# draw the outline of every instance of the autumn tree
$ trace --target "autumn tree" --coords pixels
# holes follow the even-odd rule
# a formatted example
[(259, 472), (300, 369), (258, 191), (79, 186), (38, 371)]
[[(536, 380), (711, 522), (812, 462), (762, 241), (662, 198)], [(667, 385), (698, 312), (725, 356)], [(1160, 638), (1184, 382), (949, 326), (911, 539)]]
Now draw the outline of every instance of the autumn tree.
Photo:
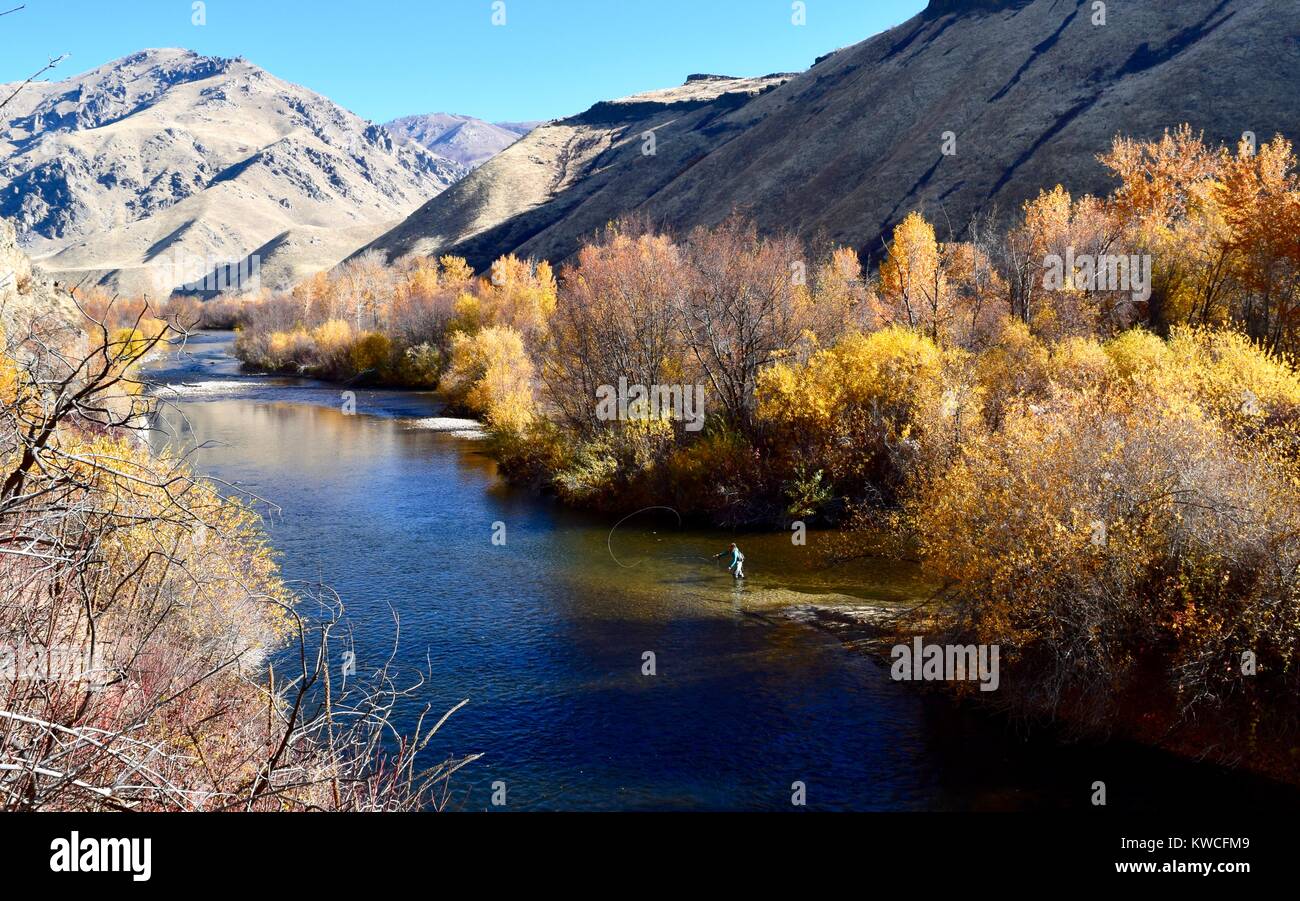
[(894, 308), (894, 321), (922, 331), (936, 341), (947, 329), (953, 314), (951, 300), (939, 244), (933, 226), (920, 213), (912, 212), (896, 227), (880, 272), (881, 293), (884, 300)]
[(547, 398), (567, 425), (583, 433), (614, 425), (596, 420), (595, 393), (602, 385), (617, 386), (621, 377), (634, 385), (682, 384), (695, 373), (683, 338), (681, 316), (686, 304), (683, 253), (667, 236), (654, 234), (630, 235), (618, 225), (609, 226), (599, 241), (583, 246), (574, 265), (564, 270), (562, 291), (550, 325), (546, 356), (541, 368)]
[(714, 229), (698, 228), (691, 232), (683, 246), (685, 288), (680, 313), (686, 344), (708, 387), (710, 402), (715, 400), (726, 422), (747, 432), (751, 427), (756, 383), (761, 370), (785, 353), (800, 336), (805, 322), (800, 318), (800, 295), (791, 265), (805, 259), (804, 249), (792, 237), (761, 238), (753, 225), (733, 217)]
[(344, 262), (340, 268), (341, 301), (349, 312), (356, 331), (379, 328), (384, 311), (384, 302), (391, 292), (390, 274), (383, 252), (370, 250)]
[(488, 327), (472, 334), (463, 332), (456, 333), (452, 340), (450, 365), (441, 382), (441, 389), (452, 399), (485, 418), (489, 426), (501, 431), (520, 432), (531, 422), (535, 414), (533, 367), (521, 335), (508, 325)]
[(1296, 173), (1296, 159), (1291, 143), (1279, 136), (1252, 153), (1244, 141), (1235, 157), (1227, 163), (1216, 197), (1228, 230), (1227, 249), (1233, 256), (1234, 272), (1242, 293), (1236, 313), (1250, 335), (1272, 348), (1294, 348), (1300, 321), (1300, 181)]
[(556, 307), (558, 289), (552, 268), (547, 261), (536, 262), (507, 255), (493, 262), (489, 275), (476, 281), (472, 291), (463, 291), (457, 306), (467, 331), (482, 326), (503, 326), (511, 328), (527, 339), (531, 345), (536, 344), (544, 333), (547, 321)]
[(857, 253), (848, 247), (832, 247), (815, 265), (806, 285), (798, 285), (799, 306), (797, 312), (799, 327), (812, 335), (818, 345), (829, 346), (848, 332), (871, 329), (880, 325), (880, 311), (877, 297), (863, 270)]

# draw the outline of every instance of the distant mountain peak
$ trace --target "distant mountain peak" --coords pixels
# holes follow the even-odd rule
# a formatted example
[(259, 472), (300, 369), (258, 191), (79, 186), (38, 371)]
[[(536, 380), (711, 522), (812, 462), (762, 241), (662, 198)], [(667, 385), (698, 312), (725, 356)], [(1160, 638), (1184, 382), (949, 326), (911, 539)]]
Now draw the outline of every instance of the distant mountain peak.
[(509, 146), (540, 123), (493, 123), (465, 115), (437, 112), (403, 117), (388, 122), (385, 127), (393, 133), (406, 137), (435, 153), (471, 168), (478, 166)]

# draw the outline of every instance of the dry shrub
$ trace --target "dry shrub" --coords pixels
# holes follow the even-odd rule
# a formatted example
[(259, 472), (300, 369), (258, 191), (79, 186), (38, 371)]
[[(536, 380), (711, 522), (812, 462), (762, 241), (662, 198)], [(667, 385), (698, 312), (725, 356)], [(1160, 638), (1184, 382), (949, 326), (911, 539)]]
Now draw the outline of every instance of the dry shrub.
[[(365, 254), (329, 272), (318, 273), (290, 290), (243, 306), (238, 317), (242, 327), (235, 344), (235, 354), (251, 367), (279, 371), (292, 371), (345, 381), (361, 376), (386, 384), (427, 388), (436, 384), (450, 350), (450, 337), (456, 323), (456, 299), (470, 291), (492, 291), (506, 300), (523, 298), (534, 305), (537, 298), (510, 282), (499, 287), (474, 280), (472, 270), (459, 258), (409, 257), (390, 267), (374, 254)], [(511, 269), (512, 278), (527, 270), (534, 286), (549, 271), (544, 268), (520, 266)]]
[(349, 353), (351, 368), (357, 375), (372, 375), (383, 381), (390, 373), (390, 362), (393, 350), (391, 342), (385, 334), (374, 332), (367, 332), (358, 336)]
[[(180, 459), (148, 453), (130, 430), (147, 410), (131, 365), (156, 347), (162, 336), (144, 337), (134, 329), (114, 343), (103, 327), (85, 352), (28, 338), (4, 340), (0, 360), (0, 683), (0, 808), (28, 810), (398, 810), (437, 806), (446, 802), (446, 778), (466, 760), (423, 765), (437, 723), (396, 739), (391, 720), (396, 703), (412, 700), (416, 685), (401, 687), (388, 669), (343, 691), (329, 686), (329, 633), (342, 611), (326, 597), (324, 620), (299, 618), (298, 595), (284, 584), (253, 509), (191, 473)], [(299, 646), (289, 678), (267, 678), (270, 655), (291, 640)]]
[[(1300, 495), (1295, 468), (1267, 443), (1240, 439), (1238, 410), (1215, 400), (1224, 381), (1222, 347), (1241, 359), (1230, 365), (1230, 397), (1246, 381), (1271, 399), (1294, 397), (1300, 381), (1265, 354), (1232, 336), (1184, 333), (1170, 346), (1148, 334), (1129, 333), (1105, 345), (1106, 375), (1050, 387), (1045, 396), (1010, 401), (998, 431), (968, 434), (953, 465), (927, 479), (908, 504), (926, 563), (948, 587), (939, 615), (955, 630), (1001, 646), (1022, 675), (1009, 689), (1032, 709), (1085, 711), (1099, 723), (1116, 713), (1125, 698), (1171, 696), (1186, 715), (1208, 710), (1242, 725), (1268, 711), (1275, 716), (1288, 708), (1298, 682), (1295, 653), (1300, 641)], [(1240, 655), (1249, 650), (1259, 661), (1259, 676), (1243, 680)], [(1066, 353), (1096, 365), (1096, 355), (1071, 344)]]
[(814, 354), (806, 364), (777, 364), (762, 372), (757, 390), (759, 421), (770, 430), (767, 441), (780, 453), (788, 457), (792, 469), (800, 463), (822, 466), (838, 493), (857, 497), (868, 493), (884, 503), (896, 500), (918, 463), (918, 451), (946, 447), (952, 430), (972, 426), (979, 412), (979, 395), (965, 386), (963, 353), (945, 350), (918, 331), (893, 327), (865, 335), (852, 334), (832, 347)]

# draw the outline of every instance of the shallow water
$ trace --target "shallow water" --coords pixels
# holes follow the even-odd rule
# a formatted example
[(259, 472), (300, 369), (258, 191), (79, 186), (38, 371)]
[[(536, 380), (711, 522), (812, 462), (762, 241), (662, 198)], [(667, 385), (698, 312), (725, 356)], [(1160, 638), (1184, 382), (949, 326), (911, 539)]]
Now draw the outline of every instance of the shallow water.
[[(1281, 804), (1278, 793), (1255, 781), (1137, 749), (1027, 742), (1008, 726), (972, 716), (891, 680), (881, 664), (847, 650), (832, 636), (781, 614), (795, 603), (901, 602), (925, 592), (924, 582), (911, 564), (874, 559), (836, 568), (823, 565), (817, 533), (799, 548), (785, 535), (741, 535), (749, 579), (738, 587), (712, 556), (734, 536), (680, 529), (671, 513), (650, 510), (623, 522), (580, 515), (506, 487), (463, 425), (443, 421), (436, 396), (417, 392), (357, 391), (355, 415), (345, 415), (341, 388), (307, 380), (242, 374), (228, 352), (230, 334), (209, 332), (151, 368), (163, 404), (153, 441), (189, 452), (197, 469), (260, 499), (287, 579), (330, 584), (344, 601), (361, 671), (381, 665), (398, 640), (397, 660), (406, 673), (428, 672), (422, 695), (438, 713), (468, 698), (431, 746), (431, 757), (484, 752), (455, 782), (456, 807), (488, 810), (494, 782), (505, 782), (508, 809), (791, 809), (791, 784), (805, 782), (809, 808), (827, 810), (1003, 809), (1088, 806), (1093, 780), (1106, 779), (1112, 807), (1161, 807), (1189, 805), (1188, 785), (1197, 786), (1196, 802)], [(655, 654), (656, 675), (641, 673), (646, 652)]]

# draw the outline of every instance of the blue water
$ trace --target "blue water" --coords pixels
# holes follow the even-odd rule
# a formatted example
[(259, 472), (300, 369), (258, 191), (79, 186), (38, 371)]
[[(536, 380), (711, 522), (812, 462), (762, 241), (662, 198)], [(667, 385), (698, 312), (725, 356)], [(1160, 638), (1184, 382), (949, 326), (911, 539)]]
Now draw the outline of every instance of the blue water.
[[(431, 744), (430, 759), (482, 752), (455, 780), (453, 808), (492, 809), (493, 783), (505, 783), (507, 810), (791, 810), (792, 783), (805, 783), (808, 810), (1014, 809), (1087, 806), (1093, 779), (1107, 777), (1116, 806), (1164, 806), (1185, 800), (1188, 782), (1235, 804), (1256, 785), (1212, 768), (1179, 763), (1149, 752), (1026, 740), (1011, 726), (970, 716), (889, 679), (886, 669), (826, 633), (783, 615), (792, 604), (852, 598), (898, 601), (925, 590), (919, 574), (907, 564), (869, 561), (854, 567), (827, 567), (815, 547), (794, 548), (786, 536), (742, 536), (751, 577), (739, 588), (709, 556), (727, 546), (728, 534), (682, 531), (670, 517), (645, 514), (610, 533), (613, 521), (576, 514), (503, 484), (477, 441), (437, 430), (441, 406), (431, 393), (357, 391), (355, 416), (344, 413), (342, 388), (305, 380), (241, 374), (228, 353), (230, 335), (211, 332), (152, 369), (164, 405), (154, 443), (188, 450), (197, 469), (259, 499), (287, 579), (331, 586), (343, 601), (360, 671), (378, 667), (394, 652), (401, 672), (428, 679), (418, 694), (437, 714), (468, 698)], [(656, 675), (642, 674), (644, 653), (655, 654)], [(505, 545), (492, 544), (495, 523), (505, 526)], [(407, 725), (421, 707), (414, 703), (402, 716)]]

